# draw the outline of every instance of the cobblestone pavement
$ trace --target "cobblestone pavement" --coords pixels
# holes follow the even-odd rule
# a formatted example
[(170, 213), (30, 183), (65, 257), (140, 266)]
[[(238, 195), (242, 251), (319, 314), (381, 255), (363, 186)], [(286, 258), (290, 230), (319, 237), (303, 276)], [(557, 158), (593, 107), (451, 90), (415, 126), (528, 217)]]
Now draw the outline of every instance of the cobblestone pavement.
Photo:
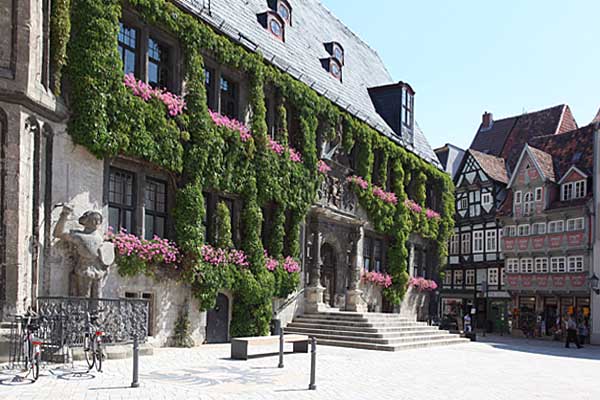
[[(445, 347), (390, 353), (319, 346), (318, 350), (316, 391), (308, 391), (310, 354), (286, 353), (284, 369), (277, 369), (277, 355), (254, 358), (247, 361), (229, 360), (229, 345), (213, 345), (192, 349), (157, 349), (152, 357), (141, 357), (140, 388), (131, 389), (132, 359), (105, 361), (105, 372), (79, 376), (70, 373), (70, 368), (49, 366), (44, 369), (39, 380), (32, 384), (10, 385), (10, 371), (0, 369), (0, 399), (186, 399), (373, 399), (475, 399), (479, 400), (512, 399), (593, 399), (600, 400), (600, 347), (587, 346), (583, 349), (565, 349), (560, 343), (531, 341), (498, 337), (488, 338), (486, 342), (471, 343)], [(80, 362), (78, 370), (86, 370)], [(258, 348), (257, 351), (275, 350)]]

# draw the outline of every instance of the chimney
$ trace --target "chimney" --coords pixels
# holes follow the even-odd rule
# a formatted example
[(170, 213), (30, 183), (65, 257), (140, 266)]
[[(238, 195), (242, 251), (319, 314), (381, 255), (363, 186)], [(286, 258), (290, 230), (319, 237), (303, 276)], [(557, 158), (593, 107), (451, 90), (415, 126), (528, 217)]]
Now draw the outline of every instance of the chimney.
[(480, 127), (484, 130), (490, 129), (492, 127), (493, 123), (493, 114), (486, 111), (482, 116), (482, 127)]

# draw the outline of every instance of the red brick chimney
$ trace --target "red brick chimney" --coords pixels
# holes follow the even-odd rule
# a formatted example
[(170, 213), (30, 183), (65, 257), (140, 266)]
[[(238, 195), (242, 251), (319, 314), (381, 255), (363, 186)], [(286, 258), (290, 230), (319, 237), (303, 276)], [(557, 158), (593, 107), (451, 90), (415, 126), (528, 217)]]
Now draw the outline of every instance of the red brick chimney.
[(482, 129), (489, 129), (492, 127), (493, 123), (493, 114), (486, 111), (482, 116)]

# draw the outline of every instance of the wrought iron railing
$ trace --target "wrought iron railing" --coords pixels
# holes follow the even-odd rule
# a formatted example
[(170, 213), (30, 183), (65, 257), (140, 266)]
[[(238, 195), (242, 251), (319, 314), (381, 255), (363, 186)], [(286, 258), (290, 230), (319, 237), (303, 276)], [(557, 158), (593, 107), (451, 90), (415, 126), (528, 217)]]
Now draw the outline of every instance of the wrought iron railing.
[(39, 297), (37, 312), (41, 316), (40, 325), (43, 331), (50, 336), (44, 339), (53, 345), (61, 347), (66, 346), (73, 347), (82, 345), (87, 321), (87, 313), (97, 314), (98, 318), (96, 324), (104, 333), (103, 342), (110, 344), (125, 343), (132, 342), (135, 334), (140, 342), (146, 341), (148, 330), (148, 301), (144, 299), (123, 299), (64, 297)]

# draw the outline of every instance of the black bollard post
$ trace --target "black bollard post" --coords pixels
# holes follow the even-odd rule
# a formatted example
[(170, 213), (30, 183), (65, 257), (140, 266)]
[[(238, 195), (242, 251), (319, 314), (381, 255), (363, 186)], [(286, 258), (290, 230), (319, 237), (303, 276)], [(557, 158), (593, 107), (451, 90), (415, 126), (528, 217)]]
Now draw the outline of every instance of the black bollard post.
[(279, 361), (278, 368), (283, 368), (284, 366), (283, 358), (284, 354), (284, 336), (283, 329), (280, 329), (279, 334)]
[(132, 388), (136, 388), (139, 387), (139, 383), (138, 379), (139, 371), (138, 367), (139, 361), (139, 345), (138, 338), (137, 334), (134, 334), (133, 339), (133, 379), (131, 385)]
[(310, 379), (309, 390), (316, 390), (315, 377), (316, 379), (316, 346), (317, 342), (315, 337), (311, 337), (311, 366)]

